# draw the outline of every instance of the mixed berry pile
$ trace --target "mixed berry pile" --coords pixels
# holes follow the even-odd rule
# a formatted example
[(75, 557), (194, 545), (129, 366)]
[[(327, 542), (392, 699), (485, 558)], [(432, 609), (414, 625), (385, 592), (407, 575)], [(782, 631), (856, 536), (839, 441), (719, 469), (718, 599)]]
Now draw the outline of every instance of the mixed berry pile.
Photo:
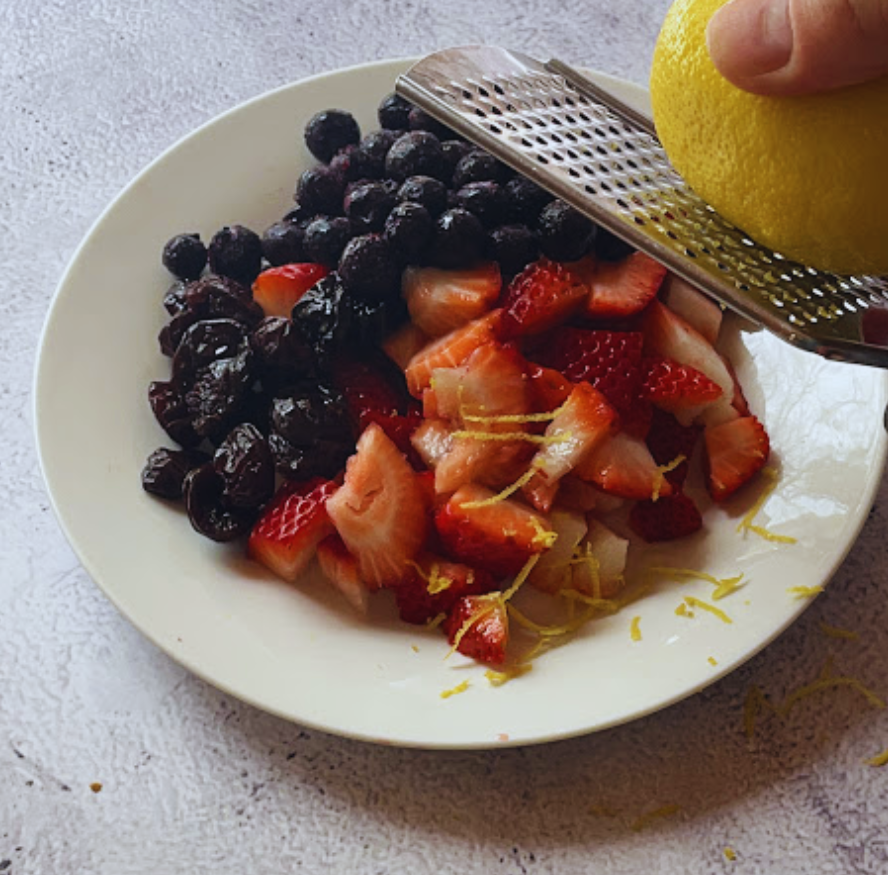
[(524, 581), (544, 591), (592, 604), (615, 598), (622, 589), (630, 532), (649, 542), (686, 537), (702, 528), (700, 509), (684, 489), (691, 459), (701, 457), (711, 498), (724, 500), (763, 468), (769, 452), (768, 434), (748, 408), (730, 363), (716, 351), (721, 309), (661, 267), (393, 93), (378, 106), (379, 129), (363, 137), (352, 115), (335, 109), (315, 114), (305, 128), (305, 143), (319, 162), (299, 176), (293, 209), (260, 236), (239, 224), (222, 228), (206, 246), (195, 233), (174, 236), (163, 250), (163, 263), (177, 278), (162, 301), (169, 316), (158, 341), (171, 362), (171, 376), (148, 387), (152, 411), (175, 446), (152, 452), (141, 474), (147, 492), (182, 502), (194, 529), (217, 542), (245, 538), (250, 555), (286, 580), (295, 581), (316, 557), (323, 574), (361, 611), (374, 591), (391, 590), (405, 622), (439, 623), (459, 651), (493, 665), (506, 660), (511, 595)]

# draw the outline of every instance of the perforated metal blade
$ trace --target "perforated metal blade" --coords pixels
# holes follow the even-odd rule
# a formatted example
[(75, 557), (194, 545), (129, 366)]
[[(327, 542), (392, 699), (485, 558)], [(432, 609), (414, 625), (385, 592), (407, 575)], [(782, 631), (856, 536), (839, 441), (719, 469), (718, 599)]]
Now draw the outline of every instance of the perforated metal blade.
[(524, 55), (487, 45), (448, 49), (426, 57), (397, 80), (397, 91), (445, 124), (562, 199), (638, 249), (646, 252), (712, 297), (797, 346), (834, 359), (888, 367), (888, 278), (833, 275), (796, 263), (760, 245), (725, 220), (691, 190), (669, 162), (651, 121), (581, 74), (557, 60), (544, 64)]

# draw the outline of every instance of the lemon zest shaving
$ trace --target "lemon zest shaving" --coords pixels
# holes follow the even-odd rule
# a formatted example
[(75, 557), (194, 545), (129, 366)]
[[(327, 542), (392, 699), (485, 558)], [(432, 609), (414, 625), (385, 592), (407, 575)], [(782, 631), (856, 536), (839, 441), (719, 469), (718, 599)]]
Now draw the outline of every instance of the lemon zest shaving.
[(495, 495), (485, 499), (481, 499), (462, 503), (459, 507), (471, 509), (490, 506), (502, 501), (525, 486), (543, 466), (543, 461), (534, 459), (527, 471), (523, 474), (514, 482)]
[(736, 861), (737, 857), (736, 853), (733, 849), (729, 847), (725, 847), (723, 853), (725, 858), (729, 861)]
[(419, 653), (419, 648), (416, 644), (412, 644), (411, 647), (412, 651), (416, 653)]
[(470, 687), (470, 681), (466, 679), (452, 688), (441, 692), (439, 698), (446, 699), (452, 696), (465, 692)]
[[(491, 594), (496, 596), (503, 605), (511, 599), (524, 583), (538, 561), (541, 557), (541, 554), (534, 554), (527, 560), (525, 564), (516, 576), (512, 584), (508, 589), (501, 593)], [(554, 532), (550, 534), (558, 536)]]
[(687, 605), (682, 601), (675, 609), (674, 613), (679, 616), (688, 617), (693, 617), (693, 613), (688, 612)]
[(691, 569), (662, 566), (653, 566), (648, 569), (648, 574), (659, 574), (680, 579), (698, 579), (713, 584), (716, 588), (713, 593), (713, 599), (718, 600), (741, 588), (741, 582), (744, 577), (743, 573), (732, 577), (718, 578), (708, 573)]
[(527, 662), (517, 663), (514, 667), (502, 671), (490, 670), (485, 671), (485, 677), (492, 686), (498, 687), (529, 672), (533, 669), (533, 665)]
[[(466, 619), (455, 634), (452, 646), (446, 655), (445, 660), (458, 650), (459, 645), (467, 632), (474, 626), (483, 619), (494, 612), (497, 606), (495, 602), (487, 600)], [(480, 602), (484, 597), (482, 596), (477, 598)]]
[(590, 813), (596, 816), (611, 818), (615, 818), (619, 816), (618, 812), (608, 806), (602, 805), (592, 805), (589, 809)]
[(718, 608), (692, 596), (686, 596), (684, 600), (690, 608), (696, 607), (712, 614), (727, 624), (733, 624), (732, 620), (725, 612)]
[(578, 549), (569, 562), (570, 565), (579, 564), (585, 565), (588, 568), (592, 582), (592, 595), (594, 599), (598, 600), (602, 599), (600, 573), (599, 575), (600, 564), (596, 556), (593, 555), (591, 544), (586, 543), (584, 549)]
[(741, 520), (735, 530), (739, 533), (750, 531), (769, 541), (790, 544), (798, 542), (796, 538), (775, 533), (762, 526), (756, 525), (752, 522), (762, 509), (765, 503), (776, 488), (778, 480), (778, 473), (772, 467), (764, 467), (761, 473), (769, 481), (750, 509)]
[(509, 614), (519, 625), (543, 638), (555, 638), (570, 634), (576, 631), (596, 614), (595, 609), (589, 609), (572, 621), (556, 625), (545, 625), (537, 623), (529, 618), (514, 606), (511, 603), (508, 607)]
[(888, 748), (880, 753), (863, 761), (865, 763), (874, 767), (881, 767), (888, 764)]
[(709, 656), (707, 659), (708, 663), (714, 667), (718, 665), (717, 661), (713, 656)]
[(834, 676), (832, 677), (822, 677), (794, 691), (788, 695), (782, 704), (777, 710), (780, 717), (785, 717), (799, 701), (813, 694), (822, 690), (847, 686), (858, 691), (875, 707), (882, 709), (886, 707), (886, 703), (856, 678), (848, 676)]
[(734, 577), (721, 579), (721, 582), (712, 593), (713, 600), (720, 600), (738, 589), (742, 588), (741, 583), (743, 577), (743, 573)]
[(434, 629), (441, 625), (445, 621), (447, 617), (446, 613), (443, 612), (438, 614), (426, 623), (426, 627), (430, 629)]
[(762, 711), (767, 709), (775, 713), (780, 713), (757, 685), (750, 685), (744, 701), (743, 716), (744, 731), (749, 741), (753, 738), (755, 731), (757, 718)]
[(796, 598), (801, 598), (814, 597), (825, 591), (823, 586), (795, 586), (787, 589), (787, 592), (796, 596)]
[(511, 432), (494, 432), (467, 430), (454, 430), (451, 434), (453, 439), (461, 438), (482, 441), (523, 441), (545, 445), (563, 443), (570, 440), (570, 434), (566, 432), (555, 435), (542, 435), (519, 431)]
[(558, 592), (559, 596), (569, 600), (569, 603), (578, 602), (582, 603), (605, 615), (614, 614), (623, 606), (620, 601), (612, 599), (597, 598), (578, 591), (573, 589), (564, 589)]
[(681, 810), (679, 805), (673, 804), (669, 804), (642, 815), (635, 820), (630, 826), (632, 830), (637, 832), (643, 829), (655, 820), (675, 815)]
[(654, 481), (651, 499), (654, 503), (659, 499), (661, 490), (665, 481), (665, 474), (671, 472), (686, 460), (686, 455), (680, 454), (670, 462), (664, 465), (657, 467), (654, 476)]
[(630, 625), (630, 636), (633, 641), (642, 641), (642, 636), (639, 625), (641, 617), (639, 615), (632, 618)]
[(844, 629), (839, 627), (833, 627), (821, 622), (819, 625), (821, 631), (827, 636), (832, 638), (850, 640), (859, 640), (859, 635), (856, 631)]
[(557, 540), (558, 536), (557, 532), (545, 528), (537, 516), (531, 516), (530, 521), (536, 532), (534, 537), (531, 542), (534, 546), (541, 546), (546, 550), (551, 548)]
[(553, 411), (528, 414), (481, 415), (469, 414), (462, 409), (459, 416), (463, 422), (472, 422), (482, 424), (513, 423), (528, 423), (547, 422), (555, 419), (562, 411), (565, 405), (563, 404)]

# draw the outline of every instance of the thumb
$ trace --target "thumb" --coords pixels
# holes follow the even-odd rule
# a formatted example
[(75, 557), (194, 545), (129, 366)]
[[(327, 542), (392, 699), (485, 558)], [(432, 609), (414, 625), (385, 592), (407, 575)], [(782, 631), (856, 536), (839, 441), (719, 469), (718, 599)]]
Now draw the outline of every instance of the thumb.
[(888, 0), (732, 0), (714, 13), (707, 30), (708, 48), (715, 66), (724, 77), (739, 87), (758, 94), (787, 95), (821, 92), (869, 80), (888, 74)]

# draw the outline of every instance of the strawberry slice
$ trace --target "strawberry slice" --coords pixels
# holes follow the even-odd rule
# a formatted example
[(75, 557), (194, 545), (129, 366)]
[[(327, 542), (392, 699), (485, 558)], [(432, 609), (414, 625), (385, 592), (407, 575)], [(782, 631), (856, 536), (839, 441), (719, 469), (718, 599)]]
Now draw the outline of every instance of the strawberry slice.
[(708, 377), (696, 368), (682, 364), (667, 358), (648, 356), (643, 361), (642, 366), (643, 376), (640, 389), (640, 397), (649, 400), (662, 409), (674, 413), (681, 410), (702, 408), (718, 400), (723, 394), (722, 389)]
[(570, 396), (546, 428), (545, 437), (547, 441), (534, 456), (531, 465), (537, 471), (524, 487), (524, 493), (534, 507), (543, 512), (547, 512), (551, 508), (560, 479), (577, 465), (581, 459), (591, 452), (609, 435), (616, 420), (616, 412), (599, 391), (587, 383), (579, 383), (573, 389)]
[(607, 438), (589, 455), (576, 466), (575, 471), (578, 476), (593, 483), (604, 491), (624, 498), (651, 499), (655, 493), (662, 497), (672, 493), (672, 486), (663, 476), (646, 445), (642, 440), (620, 432)]
[(632, 508), (629, 515), (629, 523), (634, 532), (649, 543), (679, 539), (692, 534), (702, 528), (702, 518), (699, 510), (691, 498), (680, 492), (669, 496), (663, 497), (656, 501), (639, 501)]
[(596, 264), (589, 281), (590, 292), (587, 297), (585, 311), (587, 316), (598, 318), (626, 317), (641, 312), (656, 295), (667, 273), (665, 267), (644, 253), (636, 252), (621, 261), (615, 262), (600, 261)]
[(327, 503), (327, 511), (345, 545), (358, 561), (361, 579), (371, 586), (387, 586), (396, 584), (410, 574), (410, 564), (424, 543), (428, 528), (426, 512), (427, 506), (424, 488), (404, 456), (377, 423), (371, 423), (358, 440), (356, 453), (348, 460), (343, 484)]
[(723, 501), (749, 480), (766, 464), (770, 449), (769, 438), (763, 426), (755, 416), (749, 415), (704, 429), (704, 435), (708, 472), (708, 489), (715, 501)]
[(405, 369), (405, 375), (410, 393), (416, 398), (421, 398), (424, 390), (430, 386), (432, 374), (435, 369), (456, 367), (463, 363), (473, 351), (483, 344), (497, 339), (502, 316), (501, 310), (495, 310), (442, 337), (435, 340), (413, 356)]
[(399, 328), (385, 338), (381, 345), (384, 352), (402, 371), (406, 370), (411, 359), (430, 343), (430, 338), (409, 320)]
[(402, 279), (402, 293), (415, 326), (430, 337), (436, 338), (447, 334), (488, 312), (496, 303), (502, 289), (502, 280), (498, 264), (493, 261), (470, 269), (456, 270), (446, 270), (430, 267), (409, 267), (404, 271)]
[(528, 362), (526, 368), (527, 379), (529, 388), (531, 409), (536, 412), (547, 412), (555, 410), (567, 400), (573, 388), (573, 384), (558, 371), (552, 368), (547, 368), (535, 363)]
[(496, 581), (491, 574), (460, 563), (452, 562), (430, 553), (426, 553), (418, 557), (415, 573), (393, 588), (401, 620), (414, 624), (425, 624), (441, 614), (448, 614), (455, 603), (464, 596), (484, 594), (496, 588)]
[(433, 470), (453, 448), (453, 440), (449, 423), (442, 419), (432, 418), (425, 418), (418, 425), (411, 435), (411, 444), (425, 466)]
[(723, 316), (721, 307), (696, 288), (678, 276), (670, 274), (663, 283), (661, 298), (667, 307), (683, 319), (711, 344), (715, 345), (719, 335)]
[(491, 665), (498, 666), (505, 662), (509, 636), (508, 615), (504, 603), (478, 596), (466, 596), (458, 600), (448, 615), (443, 627), (450, 643), (455, 644), (458, 652), (477, 661)]
[(293, 263), (267, 269), (258, 275), (253, 285), (253, 298), (267, 316), (280, 316), (289, 318), (294, 306), (310, 288), (329, 273), (329, 269), (323, 265), (314, 263)]
[(360, 614), (365, 615), (368, 609), (369, 591), (361, 579), (357, 559), (349, 553), (343, 541), (336, 533), (327, 537), (317, 545), (317, 556), (320, 568), (326, 578), (345, 598), (352, 607)]
[(678, 422), (673, 415), (665, 411), (657, 409), (654, 413), (650, 430), (646, 439), (647, 445), (656, 463), (662, 466), (668, 465), (682, 455), (686, 458), (680, 465), (665, 473), (665, 477), (674, 487), (679, 488), (683, 485), (689, 471), (689, 463), (702, 430), (699, 426), (685, 426)]
[(511, 281), (505, 293), (502, 305), (504, 334), (510, 337), (541, 333), (561, 323), (568, 317), (580, 309), (589, 292), (587, 286), (564, 265), (544, 258), (529, 265)]
[(435, 526), (448, 554), (467, 565), (487, 571), (499, 579), (516, 574), (530, 557), (548, 549), (551, 530), (543, 516), (513, 499), (505, 499), (478, 507), (475, 503), (493, 498), (494, 493), (481, 486), (471, 484), (460, 487), (435, 515)]
[(574, 382), (588, 381), (605, 396), (621, 414), (632, 407), (637, 397), (642, 375), (643, 335), (639, 332), (632, 332), (568, 328), (560, 331), (534, 357), (537, 362), (562, 373), (564, 377)]
[(629, 544), (628, 540), (618, 535), (603, 523), (592, 517), (587, 518), (588, 529), (586, 538), (579, 544), (575, 552), (575, 561), (572, 566), (572, 584), (573, 588), (594, 598), (610, 599), (617, 595), (625, 586), (624, 574), (627, 561)]
[(318, 544), (334, 530), (326, 509), (326, 504), (337, 488), (335, 482), (315, 478), (304, 482), (288, 481), (280, 488), (253, 528), (248, 540), (248, 554), (285, 580), (292, 582), (296, 580), (314, 556)]

